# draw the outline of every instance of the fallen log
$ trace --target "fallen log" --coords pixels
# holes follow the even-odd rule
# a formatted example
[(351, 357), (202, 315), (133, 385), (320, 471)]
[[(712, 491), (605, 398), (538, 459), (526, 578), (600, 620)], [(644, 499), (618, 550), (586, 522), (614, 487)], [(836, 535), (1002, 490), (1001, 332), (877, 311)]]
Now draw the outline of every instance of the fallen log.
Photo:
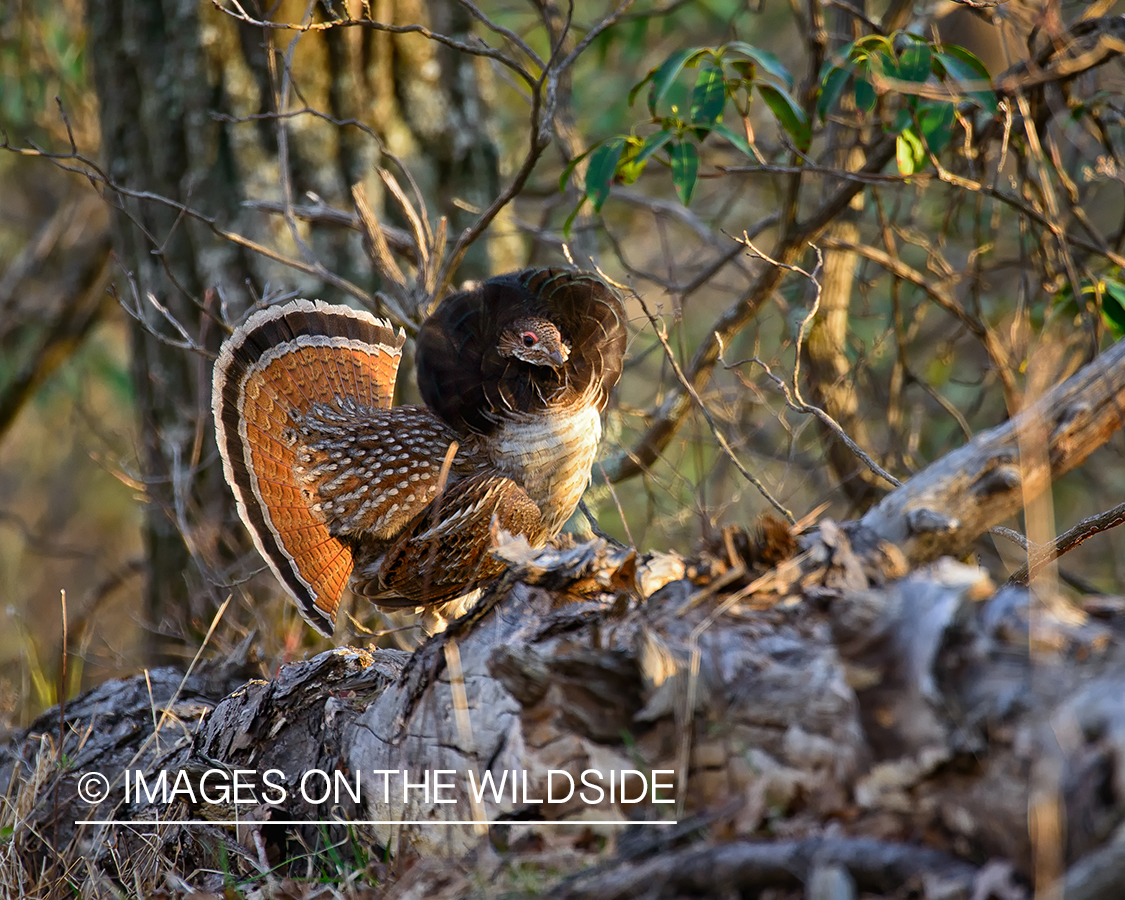
[[(114, 886), (159, 884), (219, 891), (232, 878), (306, 877), (331, 867), (398, 880), (390, 895), (462, 896), (484, 871), (493, 890), (515, 888), (527, 866), (540, 867), (540, 889), (571, 897), (714, 895), (722, 890), (811, 889), (1010, 899), (1032, 884), (1062, 884), (1069, 897), (1113, 897), (1125, 811), (1125, 615), (1104, 597), (1084, 609), (1016, 586), (995, 586), (984, 571), (934, 554), (966, 547), (1020, 496), (1082, 459), (1121, 422), (1122, 344), (1027, 411), (1050, 434), (1047, 469), (1031, 471), (1012, 456), (1024, 419), (993, 429), (905, 484), (857, 524), (822, 522), (808, 534), (789, 536), (789, 558), (766, 566), (777, 525), (733, 539), (722, 558), (637, 553), (598, 541), (537, 551), (499, 535), (496, 551), (511, 567), (468, 615), (414, 651), (339, 649), (283, 668), (273, 680), (241, 683), (237, 658), (184, 679), (170, 669), (109, 683), (40, 718), (0, 747), (0, 789), (6, 790), (0, 868), (10, 883), (36, 884), (52, 870), (94, 897)], [(105, 781), (103, 795), (82, 794), (91, 772)]]

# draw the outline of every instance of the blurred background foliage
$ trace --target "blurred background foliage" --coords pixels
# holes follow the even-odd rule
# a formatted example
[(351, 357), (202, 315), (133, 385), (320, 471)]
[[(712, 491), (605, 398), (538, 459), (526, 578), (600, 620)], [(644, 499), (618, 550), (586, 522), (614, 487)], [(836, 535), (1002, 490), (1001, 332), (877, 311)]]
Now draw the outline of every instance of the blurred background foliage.
[[(800, 389), (899, 480), (1006, 417), (1123, 332), (1122, 68), (1110, 41), (1124, 3), (1091, 3), (790, 2), (646, 0), (557, 6), (545, 0), (281, 3), (269, 7), (175, 0), (130, 12), (107, 0), (16, 0), (0, 10), (0, 237), (0, 599), (0, 711), (21, 722), (65, 693), (152, 662), (191, 658), (222, 599), (234, 597), (213, 644), (226, 652), (251, 632), (264, 670), (322, 643), (301, 622), (248, 544), (223, 483), (209, 419), (209, 365), (227, 326), (260, 301), (303, 294), (390, 311), (376, 291), (392, 291), (366, 250), (351, 187), (361, 184), (381, 222), (408, 235), (410, 220), (374, 168), (411, 175), (430, 222), (447, 215), (452, 243), (510, 184), (518, 187), (451, 274), (454, 283), (528, 265), (592, 261), (633, 289), (630, 361), (607, 422), (605, 455), (588, 498), (602, 529), (641, 549), (721, 548), (727, 526), (749, 527), (771, 505), (737, 469), (733, 454), (793, 516), (853, 517), (888, 489), (814, 417), (790, 408), (761, 365), (790, 382), (802, 332)], [(1053, 488), (1057, 531), (1125, 496), (1120, 436)], [(1110, 530), (1063, 559), (1065, 581), (1079, 589), (1122, 592), (1125, 543)], [(1017, 546), (1000, 539), (980, 543), (978, 558), (1002, 579), (1022, 561)], [(668, 352), (694, 383), (708, 416), (686, 396)], [(545, 104), (538, 72), (567, 60)], [(387, 627), (370, 607), (357, 604), (352, 612), (370, 630)], [(405, 238), (393, 244), (407, 273), (417, 261)], [(62, 677), (63, 590), (66, 594), (68, 666)], [(723, 337), (717, 364), (704, 350)]]

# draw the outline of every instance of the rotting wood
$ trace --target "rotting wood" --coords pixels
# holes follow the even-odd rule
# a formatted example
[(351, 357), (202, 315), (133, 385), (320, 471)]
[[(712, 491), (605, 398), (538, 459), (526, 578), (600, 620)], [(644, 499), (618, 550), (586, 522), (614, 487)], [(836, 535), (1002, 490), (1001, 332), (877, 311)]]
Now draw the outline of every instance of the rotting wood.
[[(787, 598), (738, 591), (693, 602), (698, 587), (680, 578), (642, 599), (616, 577), (637, 559), (599, 541), (523, 559), (473, 626), (435, 637), (411, 657), (399, 651), (334, 650), (236, 690), (201, 717), (179, 704), (175, 740), (134, 764), (152, 768), (280, 768), (292, 777), (311, 769), (361, 776), (364, 798), (350, 806), (297, 802), (240, 810), (243, 828), (154, 826), (157, 843), (128, 828), (62, 829), (61, 842), (91, 848), (91, 865), (115, 878), (123, 855), (143, 878), (158, 877), (161, 866), (214, 867), (220, 845), (232, 873), (251, 877), (300, 851), (301, 843), (327, 838), (393, 860), (458, 857), (518, 861), (514, 848), (546, 840), (569, 847), (570, 868), (555, 869), (557, 879), (596, 864), (606, 869), (602, 886), (623, 893), (666, 870), (665, 854), (682, 863), (654, 897), (727, 885), (797, 884), (811, 875), (813, 865), (839, 864), (866, 891), (894, 891), (908, 884), (925, 896), (967, 896), (948, 887), (975, 883), (990, 859), (1003, 861), (1019, 881), (1032, 871), (1027, 817), (1029, 792), (1055, 784), (1069, 823), (1063, 857), (1087, 868), (1125, 816), (1125, 795), (1104, 789), (1116, 759), (1125, 758), (1125, 616), (1111, 613), (1099, 622), (1037, 621), (1038, 651), (1029, 653), (1029, 595), (1024, 588), (996, 588), (981, 570), (947, 560), (882, 585), (878, 568), (856, 557), (843, 530), (827, 528), (828, 546), (810, 537), (803, 552), (821, 565), (803, 570)], [(690, 738), (684, 816), (677, 827), (655, 824), (675, 807), (530, 803), (506, 793), (475, 808), (462, 790), (448, 806), (398, 794), (385, 803), (376, 770), (454, 770), (456, 782), (467, 772), (527, 772), (531, 795), (542, 800), (548, 771), (676, 768), (683, 729)], [(11, 796), (26, 797), (27, 817), (15, 844), (30, 862), (48, 857), (54, 825), (96, 812), (99, 817), (221, 819), (227, 811), (120, 802), (120, 790), (93, 811), (74, 802), (73, 783), (85, 768), (106, 769), (106, 746), (115, 746), (118, 771), (148, 739), (153, 717), (136, 716), (126, 734), (98, 727), (108, 713), (85, 702), (68, 709), (68, 728), (87, 737), (78, 767), (62, 773), (57, 795), (52, 776), (34, 783), (36, 745), (27, 734), (9, 742), (0, 759), (0, 787), (18, 772)], [(424, 819), (433, 825), (291, 828), (273, 822), (335, 818), (354, 820)], [(685, 708), (692, 646), (699, 648), (698, 689), (690, 716)], [(102, 688), (100, 698), (143, 697), (142, 679)], [(592, 874), (558, 886), (574, 896), (589, 896), (599, 882)], [(593, 817), (654, 820), (631, 830), (588, 824)], [(465, 686), (470, 730), (456, 720), (454, 682)], [(768, 873), (802, 858), (808, 863), (777, 881)], [(931, 874), (913, 882), (902, 873), (915, 864)], [(34, 725), (43, 732), (58, 728), (54, 712)], [(534, 824), (529, 818), (572, 822), (562, 828)], [(505, 823), (474, 828), (474, 818)]]

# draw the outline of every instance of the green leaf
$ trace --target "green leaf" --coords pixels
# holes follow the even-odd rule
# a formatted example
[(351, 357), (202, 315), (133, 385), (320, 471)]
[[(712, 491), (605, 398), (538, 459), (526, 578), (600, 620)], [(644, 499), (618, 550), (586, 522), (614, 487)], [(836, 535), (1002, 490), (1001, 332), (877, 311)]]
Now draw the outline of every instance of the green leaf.
[(632, 184), (643, 171), (644, 163), (637, 164), (637, 158), (645, 143), (644, 139), (635, 136), (625, 137), (625, 145), (616, 168), (615, 178), (624, 184)]
[(962, 47), (955, 45), (942, 45), (942, 55), (955, 58), (975, 74), (975, 77), (986, 81), (991, 81), (991, 76), (983, 62), (972, 52)]
[(905, 136), (905, 132), (896, 137), (896, 158), (897, 166), (901, 174), (905, 175), (909, 175), (913, 174), (914, 168), (914, 158), (908, 141)]
[(697, 138), (702, 140), (721, 115), (726, 99), (726, 91), (725, 80), (721, 69), (716, 66), (709, 64), (702, 67), (692, 93), (689, 117), (689, 122), (694, 128)]
[[(946, 47), (944, 52), (936, 53), (936, 58), (944, 70), (947, 76), (952, 78), (966, 89), (966, 94), (985, 110), (994, 116), (997, 112), (997, 102), (994, 90), (969, 89), (965, 86), (982, 80), (991, 83), (987, 71), (974, 56), (961, 48)], [(977, 65), (971, 65), (959, 55), (954, 53), (954, 50), (960, 51), (973, 59)]]
[(651, 135), (645, 139), (644, 145), (638, 154), (637, 161), (642, 163), (647, 161), (653, 154), (661, 149), (674, 135), (666, 129), (662, 129)]
[(823, 85), (832, 69), (844, 69), (851, 68), (852, 61), (850, 57), (852, 51), (855, 46), (853, 42), (828, 55), (828, 56), (822, 64), (817, 76), (817, 83)]
[[(710, 52), (705, 48), (686, 48), (678, 51), (670, 56), (658, 67), (647, 75), (645, 81), (651, 78), (652, 82), (648, 99), (648, 105), (651, 115), (656, 116), (656, 107), (664, 98), (685, 66), (691, 64), (701, 56)], [(646, 82), (642, 81), (640, 85), (635, 86), (630, 93), (631, 104), (639, 87)]]
[(946, 101), (927, 101), (920, 105), (918, 113), (918, 123), (921, 136), (929, 150), (937, 156), (948, 144), (951, 138), (955, 111), (953, 104)]
[(714, 133), (719, 135), (727, 140), (747, 156), (753, 156), (753, 151), (745, 136), (739, 134), (719, 121), (712, 129)]
[(878, 98), (873, 86), (866, 76), (857, 74), (854, 87), (856, 108), (862, 112), (866, 113), (870, 112), (875, 108)]
[(807, 150), (811, 142), (811, 127), (804, 111), (789, 94), (768, 85), (758, 84), (758, 89), (761, 95), (782, 126), (792, 137), (796, 146), (803, 152)]
[(637, 95), (646, 84), (652, 83), (648, 102), (651, 114), (655, 116), (655, 106), (663, 98), (682, 70), (688, 64), (691, 57), (710, 52), (705, 48), (684, 48), (672, 54), (659, 66), (649, 71), (643, 79), (632, 87), (628, 95), (629, 106), (633, 104)]
[(899, 71), (898, 62), (893, 53), (887, 53), (880, 50), (867, 53), (864, 63), (866, 70), (873, 75), (894, 78), (899, 78)]
[(585, 182), (585, 194), (593, 203), (595, 211), (599, 211), (609, 195), (611, 186), (620, 158), (625, 147), (625, 139), (620, 136), (606, 140), (591, 152)]
[(754, 62), (757, 66), (784, 83), (787, 89), (792, 90), (794, 81), (792, 76), (778, 58), (773, 54), (744, 42), (736, 41), (726, 44), (722, 49), (724, 54), (731, 51), (740, 53)]
[(1103, 318), (1113, 334), (1118, 339), (1125, 335), (1125, 285), (1115, 280), (1106, 278), (1103, 283), (1102, 306)]
[(903, 50), (898, 59), (898, 77), (904, 81), (921, 84), (927, 80), (931, 73), (931, 65), (932, 57), (930, 48), (927, 43), (920, 41), (914, 41)]
[(564, 238), (570, 238), (572, 224), (584, 205), (587, 201), (587, 196), (582, 196), (566, 220), (563, 227)]
[(578, 165), (595, 149), (597, 145), (569, 161), (560, 176), (559, 183), (559, 188), (560, 192), (565, 192), (566, 185)]
[(650, 82), (656, 70), (652, 70), (643, 79), (632, 86), (627, 96), (629, 106), (632, 107), (637, 95), (644, 86)]
[(894, 53), (894, 43), (892, 37), (878, 34), (870, 34), (854, 42), (852, 46), (857, 60), (864, 56), (879, 55), (893, 59)]
[(820, 82), (820, 94), (817, 105), (817, 112), (822, 122), (826, 121), (827, 115), (830, 109), (835, 106), (849, 78), (855, 68), (850, 66), (846, 68), (833, 67)]
[(1113, 278), (1105, 278), (1102, 283), (1103, 290), (1113, 296), (1121, 303), (1125, 305), (1125, 284)]
[(925, 165), (926, 157), (926, 152), (918, 136), (911, 128), (903, 131), (896, 139), (896, 159), (900, 173), (907, 176), (911, 175), (920, 170)]
[(689, 205), (696, 181), (699, 160), (697, 147), (692, 143), (683, 141), (674, 145), (670, 151), (672, 179), (678, 195), (685, 206)]
[(566, 186), (575, 169), (581, 162), (585, 158), (590, 155), (597, 146), (596, 144), (595, 147), (590, 149), (571, 160), (566, 166), (560, 176), (559, 183), (559, 188), (560, 192), (565, 192)]

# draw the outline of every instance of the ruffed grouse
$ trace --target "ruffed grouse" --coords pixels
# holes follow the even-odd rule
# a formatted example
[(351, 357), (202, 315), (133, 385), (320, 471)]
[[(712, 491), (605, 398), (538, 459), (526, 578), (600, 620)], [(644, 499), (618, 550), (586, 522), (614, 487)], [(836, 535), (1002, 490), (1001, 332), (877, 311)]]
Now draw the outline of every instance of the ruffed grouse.
[(225, 475), (256, 546), (313, 628), (330, 636), (345, 583), (383, 608), (439, 604), (459, 597), (504, 568), (490, 554), (492, 522), (539, 547), (562, 528), (586, 488), (601, 432), (600, 415), (621, 372), (626, 340), (624, 309), (616, 292), (593, 274), (561, 269), (530, 269), (494, 278), (445, 299), (419, 329), (416, 356), (419, 388), (426, 405), (390, 407), (404, 335), (367, 313), (302, 299), (255, 313), (225, 341), (213, 373), (213, 411)]

